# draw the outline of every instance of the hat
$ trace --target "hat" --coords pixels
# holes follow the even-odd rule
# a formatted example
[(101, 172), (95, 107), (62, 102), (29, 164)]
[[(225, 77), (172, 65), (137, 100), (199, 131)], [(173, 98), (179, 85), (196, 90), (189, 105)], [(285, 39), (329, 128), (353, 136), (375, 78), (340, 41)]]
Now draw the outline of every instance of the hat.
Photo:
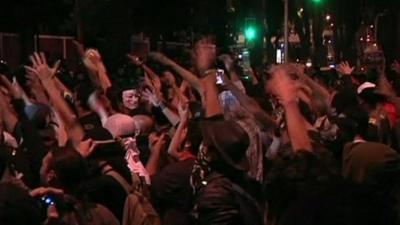
[(370, 82), (364, 82), (364, 83), (360, 85), (357, 89), (357, 93), (360, 94), (366, 89), (371, 88), (376, 88), (376, 85)]
[(119, 113), (113, 115), (108, 118), (103, 126), (105, 128), (111, 133), (114, 138), (125, 136), (127, 136), (135, 134), (136, 129), (135, 122), (133, 118), (127, 115)]
[(386, 98), (385, 95), (377, 90), (376, 85), (370, 82), (366, 82), (359, 86), (357, 90), (358, 96), (366, 102), (372, 105), (374, 105), (379, 102), (384, 101), (385, 101)]
[(204, 146), (205, 145), (216, 149), (224, 161), (229, 165), (238, 170), (244, 171), (248, 171), (249, 164), (246, 157), (246, 152), (249, 146), (249, 137), (245, 130), (242, 129), (238, 124), (233, 121), (227, 121), (222, 119), (216, 118), (218, 119), (209, 119), (201, 121), (199, 125), (202, 133)]

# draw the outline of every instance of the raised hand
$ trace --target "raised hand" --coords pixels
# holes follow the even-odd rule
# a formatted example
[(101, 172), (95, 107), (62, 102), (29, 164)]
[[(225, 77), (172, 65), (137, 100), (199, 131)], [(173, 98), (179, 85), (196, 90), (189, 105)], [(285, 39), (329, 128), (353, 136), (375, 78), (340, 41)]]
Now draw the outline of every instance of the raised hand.
[(155, 91), (149, 91), (151, 90), (147, 89), (142, 92), (142, 98), (150, 102), (153, 106), (158, 107), (159, 107), (161, 102), (162, 102), (162, 99), (158, 95), (153, 92)]
[(32, 67), (28, 66), (24, 66), (28, 73), (29, 73), (37, 75), (39, 79), (43, 82), (45, 80), (51, 80), (56, 73), (60, 64), (59, 60), (51, 67), (48, 66), (46, 58), (44, 54), (35, 52), (34, 54), (30, 56), (30, 60), (31, 60), (33, 66)]
[(154, 78), (156, 79), (152, 79), (152, 85), (153, 83), (154, 90), (156, 94), (161, 93), (162, 84), (160, 78), (158, 77)]
[(181, 122), (183, 121), (187, 121), (189, 119), (189, 115), (190, 113), (189, 108), (187, 102), (179, 102), (178, 110), (179, 114), (179, 115)]
[(88, 69), (94, 72), (99, 72), (97, 71), (101, 68), (99, 67), (102, 63), (102, 59), (100, 53), (95, 49), (87, 49), (85, 53), (84, 52), (83, 62), (87, 69)]
[(337, 71), (343, 75), (351, 75), (353, 72), (355, 68), (356, 67), (351, 67), (347, 61), (343, 61), (345, 62), (342, 62), (338, 65), (337, 70)]
[(167, 139), (168, 137), (167, 133), (162, 133), (158, 139), (154, 144), (153, 146), (153, 150), (157, 150), (159, 151), (163, 150), (167, 143)]
[[(60, 189), (49, 187), (40, 187), (30, 191), (30, 195), (35, 198), (41, 197), (46, 195), (59, 196), (64, 194), (64, 191)], [(53, 204), (52, 204), (48, 206), (47, 211), (47, 217), (44, 223), (44, 224), (49, 225), (55, 225), (60, 223), (59, 218), (60, 220), (60, 216), (55, 205)]]
[(295, 81), (291, 79), (288, 72), (284, 67), (280, 67), (280, 68), (275, 69), (273, 73), (273, 77), (270, 82), (272, 82), (271, 86), (273, 90), (272, 90), (274, 95), (275, 94), (278, 98), (281, 104), (284, 105), (291, 102), (297, 102), (298, 98), (299, 84)]

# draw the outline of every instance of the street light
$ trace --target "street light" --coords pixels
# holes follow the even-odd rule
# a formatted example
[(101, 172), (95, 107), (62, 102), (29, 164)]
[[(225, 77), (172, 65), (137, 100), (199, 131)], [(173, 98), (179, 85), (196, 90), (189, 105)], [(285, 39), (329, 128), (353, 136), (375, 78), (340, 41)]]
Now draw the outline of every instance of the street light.
[(256, 39), (257, 37), (257, 31), (256, 22), (255, 18), (246, 18), (245, 25), (244, 33), (246, 40), (246, 41), (250, 42)]
[(318, 4), (322, 3), (322, 0), (311, 0), (313, 3)]

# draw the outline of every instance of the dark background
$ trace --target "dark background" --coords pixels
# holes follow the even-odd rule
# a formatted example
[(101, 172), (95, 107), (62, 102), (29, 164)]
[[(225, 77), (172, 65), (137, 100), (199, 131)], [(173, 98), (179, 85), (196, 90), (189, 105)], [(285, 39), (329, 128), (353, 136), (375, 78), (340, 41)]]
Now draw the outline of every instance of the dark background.
[[(122, 63), (125, 53), (129, 51), (131, 35), (143, 32), (151, 41), (154, 48), (156, 41), (162, 40), (186, 42), (191, 42), (194, 33), (211, 32), (217, 35), (220, 46), (224, 47), (233, 43), (232, 37), (243, 29), (245, 17), (256, 17), (261, 33), (268, 40), (282, 29), (283, 11), (283, 5), (282, 0), (150, 0), (142, 1), (130, 0), (2, 0), (0, 10), (0, 31), (18, 33), (22, 44), (21, 51), (21, 62), (25, 59), (32, 49), (31, 37), (36, 34), (69, 35), (81, 40), (87, 45), (99, 48), (103, 54), (108, 65), (111, 69), (116, 68)], [(384, 13), (379, 26), (379, 38), (388, 60), (400, 57), (400, 21), (399, 0), (321, 0), (321, 4), (316, 5), (310, 0), (290, 0), (290, 18), (297, 23), (307, 22), (308, 18), (316, 18), (316, 29), (321, 29), (320, 24), (326, 13), (331, 13), (341, 34), (337, 44), (341, 51), (341, 57), (350, 58), (354, 52), (355, 34), (361, 22), (372, 23), (375, 16), (380, 13)], [(296, 12), (301, 6), (306, 10), (303, 19), (296, 18)], [(234, 12), (227, 10), (230, 6), (234, 8)], [(258, 44), (263, 40), (260, 36)]]

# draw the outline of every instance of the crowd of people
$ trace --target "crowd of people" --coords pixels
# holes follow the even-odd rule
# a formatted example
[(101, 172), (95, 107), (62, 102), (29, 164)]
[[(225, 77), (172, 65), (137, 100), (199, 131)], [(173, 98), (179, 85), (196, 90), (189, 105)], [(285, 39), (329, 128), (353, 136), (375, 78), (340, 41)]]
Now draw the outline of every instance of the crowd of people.
[(174, 225), (204, 224), (211, 225), (287, 225), (306, 224), (391, 225), (399, 223), (400, 209), (399, 175), (400, 171), (400, 64), (396, 62), (387, 67), (382, 66), (359, 72), (345, 61), (330, 71), (313, 70), (298, 64), (265, 65), (261, 68), (251, 68), (230, 52), (219, 52), (212, 35), (198, 35), (186, 60), (192, 62), (188, 65), (155, 51), (145, 60), (133, 55), (126, 56), (130, 64), (121, 69), (122, 78), (109, 74), (98, 51), (75, 42), (85, 69), (80, 76), (67, 79), (60, 75), (59, 61), (50, 66), (44, 53), (33, 53), (22, 74), (1, 74), (0, 82), (0, 225), (44, 224), (95, 225), (153, 225), (157, 224)]

